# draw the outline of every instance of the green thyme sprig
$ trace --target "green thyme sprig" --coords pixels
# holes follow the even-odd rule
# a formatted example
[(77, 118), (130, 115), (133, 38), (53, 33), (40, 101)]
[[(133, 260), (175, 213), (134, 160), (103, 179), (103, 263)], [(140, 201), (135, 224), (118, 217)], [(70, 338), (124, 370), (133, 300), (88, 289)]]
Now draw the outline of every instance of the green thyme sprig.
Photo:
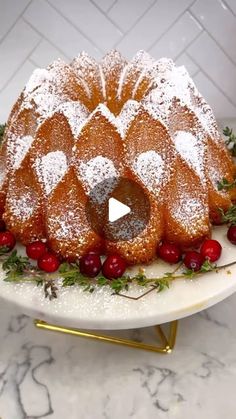
[(95, 289), (95, 287), (108, 286), (115, 294), (119, 294), (121, 292), (128, 291), (131, 284), (136, 284), (142, 287), (150, 287), (156, 288), (157, 292), (161, 292), (170, 287), (170, 283), (174, 280), (184, 278), (191, 279), (201, 274), (216, 270), (217, 266), (206, 259), (199, 272), (188, 269), (178, 274), (168, 272), (164, 273), (162, 277), (152, 278), (147, 277), (143, 270), (140, 270), (135, 276), (125, 275), (117, 279), (109, 280), (102, 275), (92, 279), (84, 276), (80, 273), (78, 265), (66, 262), (62, 264), (59, 270), (60, 277), (62, 277), (63, 281), (62, 283), (64, 287), (75, 285), (83, 286), (84, 291), (89, 291), (91, 294)]
[[(48, 275), (43, 273), (36, 267), (31, 264), (29, 258), (18, 255), (16, 250), (12, 251), (11, 255), (6, 255), (7, 249), (5, 249), (5, 253), (2, 252), (1, 255), (5, 254), (5, 258), (2, 263), (2, 268), (5, 272), (5, 276), (4, 281), (17, 283), (22, 282), (31, 282), (36, 283), (37, 286), (43, 286), (45, 297), (51, 299), (57, 298), (57, 288), (53, 276)], [(3, 251), (4, 248), (0, 249)]]
[(236, 154), (236, 135), (234, 134), (232, 128), (231, 130), (228, 126), (224, 128), (223, 131), (224, 136), (228, 138), (225, 141), (226, 146), (228, 147), (231, 153), (235, 158)]
[(15, 249), (7, 258), (3, 263), (2, 266), (3, 270), (6, 272), (6, 276), (5, 281), (16, 281), (24, 275), (24, 274), (31, 266), (28, 258), (17, 255), (17, 251)]
[(224, 190), (227, 191), (236, 187), (236, 178), (233, 182), (229, 182), (226, 178), (221, 179), (223, 180), (217, 182), (217, 189), (220, 191)]
[(78, 285), (83, 287), (84, 291), (88, 291), (91, 293), (95, 290), (95, 286), (101, 287), (104, 286), (108, 286), (116, 295), (122, 291), (128, 291), (131, 283), (135, 283), (140, 286), (145, 287), (151, 285), (158, 289), (158, 293), (169, 287), (169, 280), (172, 274), (166, 274), (161, 278), (149, 278), (145, 275), (143, 271), (138, 272), (137, 274), (131, 277), (130, 275), (125, 275), (119, 278), (110, 280), (101, 275), (95, 278), (89, 278), (84, 276), (80, 273), (78, 265), (74, 263), (65, 262), (60, 266), (59, 271), (60, 277), (62, 277), (63, 281), (62, 283), (63, 287)]
[(5, 132), (6, 124), (0, 124), (0, 146), (3, 140), (4, 132)]
[(236, 225), (236, 205), (232, 205), (225, 213), (221, 208), (218, 208), (219, 214), (220, 212), (222, 222), (225, 223), (232, 225)]
[(200, 271), (196, 272), (188, 269), (180, 273), (172, 272), (174, 273), (166, 272), (161, 277), (153, 278), (148, 278), (142, 269), (135, 276), (125, 275), (116, 279), (109, 280), (102, 275), (95, 278), (90, 278), (82, 275), (77, 264), (65, 262), (61, 265), (58, 272), (54, 274), (45, 274), (30, 263), (29, 258), (18, 255), (16, 249), (9, 255), (5, 256), (2, 266), (6, 274), (4, 281), (17, 283), (22, 282), (29, 282), (36, 283), (37, 286), (43, 286), (45, 297), (51, 299), (57, 298), (57, 294), (58, 288), (55, 282), (61, 277), (63, 287), (74, 286), (76, 285), (82, 287), (85, 292), (92, 293), (98, 287), (109, 287), (113, 294), (120, 294), (121, 292), (128, 291), (131, 284), (135, 284), (144, 288), (156, 289), (158, 293), (170, 287), (172, 281), (183, 278), (192, 279), (207, 272), (213, 271), (217, 272), (222, 269), (232, 265), (233, 263), (219, 267), (207, 260), (203, 264)]

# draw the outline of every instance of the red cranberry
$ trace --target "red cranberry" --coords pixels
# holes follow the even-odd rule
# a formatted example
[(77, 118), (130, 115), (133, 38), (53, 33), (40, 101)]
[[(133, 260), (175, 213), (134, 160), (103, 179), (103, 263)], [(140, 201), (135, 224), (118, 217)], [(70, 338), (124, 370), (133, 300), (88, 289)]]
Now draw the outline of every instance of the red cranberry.
[(215, 262), (216, 261), (220, 258), (222, 250), (222, 248), (221, 244), (217, 241), (212, 239), (207, 239), (202, 245), (200, 251), (201, 255), (206, 259), (207, 259), (211, 262)]
[(47, 252), (46, 251), (38, 260), (38, 268), (42, 270), (49, 273), (54, 272), (58, 269), (60, 265), (60, 261), (59, 260), (53, 253)]
[(187, 251), (184, 258), (184, 263), (187, 268), (192, 270), (194, 271), (198, 271), (200, 270), (202, 265), (204, 262), (204, 258), (199, 252), (193, 251)]
[(16, 243), (16, 241), (14, 236), (10, 231), (6, 231), (4, 232), (0, 232), (0, 248), (2, 247), (6, 247), (8, 250), (9, 251), (13, 249)]
[(105, 277), (109, 279), (115, 279), (121, 277), (124, 273), (126, 269), (127, 265), (125, 261), (121, 256), (117, 255), (109, 255), (104, 262), (102, 268), (102, 272)]
[(37, 260), (47, 252), (47, 248), (46, 244), (40, 241), (36, 241), (31, 243), (26, 246), (26, 253), (28, 257), (32, 259)]
[(161, 259), (162, 259), (166, 262), (171, 263), (176, 263), (180, 261), (181, 259), (181, 252), (179, 248), (175, 245), (173, 244), (163, 243), (159, 248), (158, 252)]
[(3, 219), (0, 219), (0, 232), (6, 231), (6, 227), (5, 223)]
[(100, 256), (96, 253), (92, 253), (92, 252), (85, 255), (80, 259), (79, 264), (80, 271), (82, 274), (83, 275), (89, 277), (96, 277), (100, 271), (102, 266)]
[(236, 245), (236, 227), (235, 225), (231, 225), (233, 226), (230, 226), (227, 233), (227, 237), (230, 242), (235, 245)]

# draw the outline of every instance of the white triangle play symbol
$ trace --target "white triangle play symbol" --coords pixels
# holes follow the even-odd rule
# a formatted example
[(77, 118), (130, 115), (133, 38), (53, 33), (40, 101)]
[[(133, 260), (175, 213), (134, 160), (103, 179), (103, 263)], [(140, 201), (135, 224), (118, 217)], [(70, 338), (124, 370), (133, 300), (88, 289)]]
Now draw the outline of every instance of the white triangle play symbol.
[(131, 208), (114, 198), (110, 198), (108, 202), (109, 216), (109, 222), (112, 222), (117, 221), (117, 220), (131, 212)]

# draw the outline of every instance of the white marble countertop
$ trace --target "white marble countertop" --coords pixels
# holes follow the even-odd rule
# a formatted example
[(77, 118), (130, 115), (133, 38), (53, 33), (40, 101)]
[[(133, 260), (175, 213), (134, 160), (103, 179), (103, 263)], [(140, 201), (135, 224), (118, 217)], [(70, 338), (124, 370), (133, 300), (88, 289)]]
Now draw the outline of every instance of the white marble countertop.
[[(180, 321), (176, 348), (171, 355), (161, 355), (144, 351), (136, 350), (35, 329), (31, 319), (1, 301), (0, 314), (1, 323), (0, 338), (0, 419), (34, 419), (38, 418), (73, 419), (124, 419), (128, 418), (143, 419), (200, 419), (234, 419), (236, 415), (235, 391), (236, 383), (236, 331), (235, 322), (236, 294), (216, 306), (202, 313)], [(131, 336), (139, 339), (151, 333), (152, 328), (141, 331), (130, 331)]]

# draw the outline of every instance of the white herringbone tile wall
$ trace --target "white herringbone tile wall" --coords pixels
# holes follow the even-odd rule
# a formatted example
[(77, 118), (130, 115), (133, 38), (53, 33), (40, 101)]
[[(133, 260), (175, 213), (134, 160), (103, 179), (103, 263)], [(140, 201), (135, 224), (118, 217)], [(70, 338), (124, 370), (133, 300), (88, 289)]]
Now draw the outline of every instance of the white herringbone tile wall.
[(47, 66), (53, 60), (60, 57), (68, 62), (83, 49), (99, 60), (110, 48), (116, 48), (129, 59), (138, 49), (146, 49), (156, 58), (168, 56), (174, 59), (178, 65), (184, 64), (187, 68), (201, 92), (210, 103), (219, 119), (236, 118), (236, 0), (0, 0), (0, 122), (5, 122), (13, 104), (34, 68)]

